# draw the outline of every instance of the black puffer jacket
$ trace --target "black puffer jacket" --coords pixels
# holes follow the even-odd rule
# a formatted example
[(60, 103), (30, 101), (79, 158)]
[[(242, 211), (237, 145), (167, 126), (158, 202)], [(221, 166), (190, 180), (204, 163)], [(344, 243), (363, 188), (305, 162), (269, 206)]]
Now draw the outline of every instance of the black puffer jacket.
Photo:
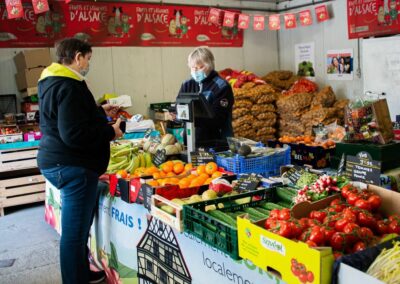
[(38, 84), (39, 103), (40, 115), (40, 128), (43, 135), (40, 142), (39, 153), (37, 159), (39, 168), (42, 169), (52, 168), (58, 165), (75, 166), (83, 167), (94, 171), (100, 174), (105, 172), (108, 164), (110, 153), (110, 142), (115, 135), (114, 130), (107, 122), (105, 113), (101, 107), (97, 107), (93, 96), (85, 83), (79, 76), (69, 69), (61, 64), (54, 63), (44, 70)]

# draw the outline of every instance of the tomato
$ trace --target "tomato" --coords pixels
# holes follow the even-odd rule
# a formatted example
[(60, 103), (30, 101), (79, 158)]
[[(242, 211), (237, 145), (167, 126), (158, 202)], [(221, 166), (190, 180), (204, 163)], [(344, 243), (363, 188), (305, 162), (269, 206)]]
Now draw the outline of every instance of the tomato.
[(312, 229), (308, 239), (309, 240), (317, 244), (317, 246), (321, 246), (323, 245), (325, 240), (325, 236), (323, 231), (321, 231), (321, 228), (317, 226), (314, 226)]
[(362, 226), (368, 227), (372, 229), (374, 229), (376, 226), (376, 221), (375, 219), (370, 212), (363, 210), (365, 211), (360, 211), (357, 218), (358, 222), (359, 225)]
[(310, 271), (308, 271), (307, 274), (307, 281), (311, 283), (314, 281), (314, 276), (312, 272)]
[(342, 251), (345, 248), (346, 242), (345, 234), (339, 232), (335, 232), (337, 233), (334, 233), (330, 241), (330, 244), (333, 249), (336, 250)]
[(292, 273), (296, 276), (300, 275), (299, 274), (299, 271), (297, 269), (297, 265), (292, 265), (291, 268)]
[(298, 263), (296, 259), (292, 258), (291, 261), (292, 266), (297, 265), (297, 263)]
[(370, 205), (372, 209), (373, 210), (377, 210), (381, 205), (381, 203), (382, 201), (380, 196), (373, 194), (375, 195), (371, 195), (368, 199), (368, 202)]
[(343, 253), (338, 251), (334, 251), (333, 253), (335, 260), (336, 260), (343, 256)]
[(357, 208), (363, 209), (369, 211), (373, 210), (372, 209), (371, 204), (366, 200), (362, 199), (358, 199), (354, 204), (354, 206), (359, 207)]
[(335, 229), (340, 232), (343, 232), (344, 227), (349, 223), (353, 222), (352, 221), (352, 220), (346, 218), (342, 218), (337, 221), (336, 222), (334, 226)]
[(339, 205), (343, 204), (343, 203), (338, 197), (336, 200), (335, 198), (332, 202), (331, 200), (330, 206)]
[(328, 226), (325, 226), (321, 227), (321, 230), (324, 234), (325, 238), (325, 242), (330, 242), (331, 239), (333, 235), (336, 231), (332, 228)]
[(357, 242), (353, 247), (353, 252), (356, 252), (366, 249), (366, 246), (364, 242)]
[(342, 218), (346, 218), (347, 219), (352, 221), (350, 222), (356, 222), (357, 220), (357, 215), (351, 211), (342, 211), (345, 213), (342, 213)]
[(331, 215), (326, 217), (323, 222), (324, 225), (334, 228), (336, 221), (340, 219), (342, 217), (338, 214), (334, 215)]
[(309, 227), (320, 226), (321, 224), (320, 222), (314, 219), (308, 219), (308, 225)]
[(388, 226), (388, 233), (393, 233), (400, 234), (400, 226), (399, 222), (395, 221), (391, 221)]
[(270, 212), (269, 218), (272, 218), (279, 219), (279, 215), (280, 211), (279, 209), (274, 209), (270, 211)]
[(343, 231), (345, 233), (350, 234), (355, 233), (353, 234), (358, 234), (360, 230), (360, 228), (357, 224), (353, 223), (348, 223), (344, 226)]
[(294, 222), (290, 222), (291, 230), (292, 234), (292, 238), (296, 238), (300, 236), (302, 234), (303, 230), (303, 229), (299, 223), (300, 222), (292, 221)]
[(268, 229), (275, 228), (277, 226), (278, 222), (279, 221), (273, 218), (268, 218), (265, 223), (265, 228)]
[(347, 202), (351, 205), (354, 205), (355, 203), (360, 197), (357, 193), (350, 193), (347, 198)]
[(334, 205), (330, 208), (333, 208), (335, 212), (338, 212), (339, 213), (343, 211), (346, 207), (346, 205), (342, 204), (337, 204), (335, 205)]
[(291, 217), (290, 209), (286, 208), (282, 209), (281, 209), (279, 213), (278, 218), (280, 220), (289, 220)]
[(298, 222), (302, 228), (304, 230), (308, 228), (309, 227), (308, 224), (308, 218), (301, 218)]
[(392, 221), (396, 221), (400, 222), (400, 215), (396, 214), (392, 214), (394, 215), (389, 216), (389, 220)]
[(368, 200), (368, 199), (372, 194), (373, 196), (372, 192), (371, 192), (367, 190), (363, 190), (359, 193), (361, 198), (367, 200)]
[(272, 227), (271, 228), (270, 230), (274, 233), (275, 233), (286, 238), (290, 238), (291, 236), (291, 227), (289, 222), (280, 220), (281, 221), (277, 221), (276, 226)]
[(317, 247), (317, 244), (314, 242), (310, 240), (307, 240), (306, 243), (309, 247)]
[(359, 236), (364, 242), (368, 242), (371, 241), (374, 236), (374, 235), (371, 229), (370, 229), (366, 227), (361, 227), (359, 232)]
[(348, 184), (349, 185), (345, 185), (341, 190), (341, 193), (343, 197), (347, 199), (349, 194), (355, 191), (355, 190), (352, 185)]
[(379, 235), (383, 235), (388, 233), (388, 223), (383, 220), (379, 220), (378, 222), (377, 220), (376, 231)]
[(323, 211), (312, 211), (310, 214), (310, 218), (317, 220), (320, 222), (323, 222), (324, 219), (327, 215), (327, 213)]

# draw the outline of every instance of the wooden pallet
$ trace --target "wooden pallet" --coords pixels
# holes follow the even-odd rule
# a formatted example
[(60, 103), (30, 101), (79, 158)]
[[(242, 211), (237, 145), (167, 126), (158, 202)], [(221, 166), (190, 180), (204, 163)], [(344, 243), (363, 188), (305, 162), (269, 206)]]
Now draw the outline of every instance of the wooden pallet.
[(43, 201), (45, 200), (45, 178), (41, 175), (31, 175), (33, 176), (28, 176), (10, 179), (0, 181), (0, 216), (4, 216), (4, 208), (19, 205)]
[(36, 158), (38, 151), (38, 147), (28, 147), (30, 148), (10, 149), (4, 150), (0, 150), (0, 173), (4, 172), (20, 170), (28, 169), (37, 168)]

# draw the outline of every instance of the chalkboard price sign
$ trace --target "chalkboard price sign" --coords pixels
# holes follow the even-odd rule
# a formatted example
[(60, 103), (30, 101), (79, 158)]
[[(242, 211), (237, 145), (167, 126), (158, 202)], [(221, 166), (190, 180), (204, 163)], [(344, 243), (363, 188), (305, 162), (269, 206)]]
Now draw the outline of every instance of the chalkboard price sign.
[(164, 149), (160, 150), (157, 150), (156, 154), (154, 155), (152, 160), (154, 165), (158, 167), (159, 166), (165, 162), (167, 157), (166, 154), (166, 150)]
[(194, 167), (196, 167), (202, 164), (206, 164), (209, 162), (214, 162), (214, 155), (208, 152), (202, 151), (199, 151), (195, 152), (191, 152), (191, 162)]
[(290, 169), (285, 173), (286, 177), (290, 180), (291, 183), (296, 184), (296, 183), (301, 176), (305, 171), (303, 168), (295, 166)]
[(234, 188), (234, 190), (239, 191), (237, 192), (248, 191), (252, 191), (257, 189), (261, 182), (262, 176), (254, 174), (244, 174), (246, 175), (241, 175), (241, 177), (238, 181)]
[(359, 181), (371, 184), (380, 185), (381, 162), (373, 160), (368, 152), (363, 151), (354, 156), (347, 156), (346, 167), (345, 171), (347, 176), (351, 177), (351, 179), (355, 181)]

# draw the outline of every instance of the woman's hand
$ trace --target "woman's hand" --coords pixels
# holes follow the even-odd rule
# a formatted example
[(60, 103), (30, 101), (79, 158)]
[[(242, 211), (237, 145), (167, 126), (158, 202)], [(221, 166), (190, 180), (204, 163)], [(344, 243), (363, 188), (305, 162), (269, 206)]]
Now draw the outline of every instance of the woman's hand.
[(115, 135), (114, 140), (115, 140), (123, 136), (123, 133), (120, 128), (121, 119), (119, 117), (115, 124), (112, 125), (112, 126), (114, 129)]
[(105, 104), (103, 105), (102, 106), (103, 110), (105, 111), (106, 115), (110, 117), (114, 117), (117, 113), (120, 108), (118, 105), (109, 104)]

